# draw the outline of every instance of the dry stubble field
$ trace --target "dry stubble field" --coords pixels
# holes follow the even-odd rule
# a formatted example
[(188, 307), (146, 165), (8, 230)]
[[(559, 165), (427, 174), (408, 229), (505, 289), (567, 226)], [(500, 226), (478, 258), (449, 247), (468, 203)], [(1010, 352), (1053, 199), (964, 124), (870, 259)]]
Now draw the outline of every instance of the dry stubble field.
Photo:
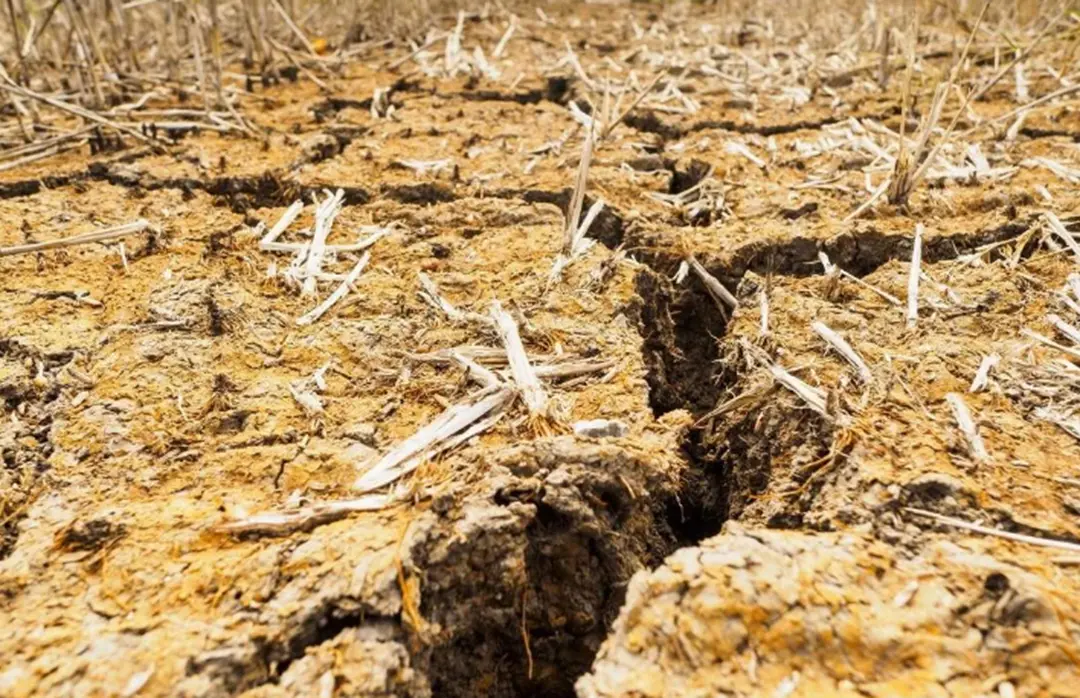
[(0, 131), (0, 696), (573, 696), (998, 696), (1077, 696), (1080, 672), (1080, 76), (1080, 17), (1065, 4), (552, 3), (423, 8), (430, 31), (346, 2), (101, 4), (9, 7)]

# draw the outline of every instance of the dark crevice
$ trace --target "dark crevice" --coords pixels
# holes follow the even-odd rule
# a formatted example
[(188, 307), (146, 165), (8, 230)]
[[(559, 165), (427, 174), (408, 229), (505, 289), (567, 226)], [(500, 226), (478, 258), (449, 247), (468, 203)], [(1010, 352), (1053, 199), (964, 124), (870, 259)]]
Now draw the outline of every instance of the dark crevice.
[[(636, 278), (636, 290), (641, 302), (634, 312), (641, 335), (650, 405), (657, 417), (679, 408), (687, 410), (696, 420), (711, 410), (734, 379), (719, 362), (720, 341), (725, 333), (728, 319), (708, 293), (692, 282), (680, 287), (673, 286), (662, 263), (640, 272)], [(729, 515), (726, 473), (722, 463), (702, 442), (702, 431), (689, 429), (682, 443), (682, 454), (688, 463), (678, 493), (663, 502), (663, 515), (679, 547), (695, 544), (719, 532)]]
[(728, 470), (717, 456), (711, 452), (702, 439), (702, 431), (693, 428), (684, 440), (683, 453), (689, 464), (684, 474), (680, 493), (666, 501), (664, 514), (679, 547), (697, 545), (703, 540), (719, 533), (730, 516), (730, 491)]
[(470, 90), (459, 92), (453, 95), (469, 101), (482, 101), (513, 102), (523, 105), (535, 105), (546, 101), (562, 106), (568, 103), (571, 91), (571, 82), (569, 78), (559, 76), (548, 78), (544, 87), (514, 92), (503, 92), (495, 90)]
[(814, 120), (803, 120), (779, 124), (763, 125), (744, 123), (728, 120), (708, 120), (695, 123), (689, 127), (688, 132), (695, 132), (705, 130), (720, 130), (743, 134), (754, 134), (764, 136), (780, 135), (803, 130), (817, 130), (829, 125), (846, 120), (847, 116), (834, 115)]
[(652, 111), (643, 111), (633, 112), (625, 117), (621, 123), (642, 132), (655, 134), (666, 140), (677, 140), (689, 134), (706, 130), (717, 130), (743, 134), (754, 134), (766, 137), (791, 133), (803, 130), (819, 130), (826, 126), (844, 121), (849, 118), (864, 118), (884, 119), (900, 114), (899, 108), (894, 105), (882, 111), (865, 114), (832, 115), (818, 119), (799, 120), (790, 122), (764, 125), (733, 120), (703, 120), (684, 126), (669, 123), (663, 120)]
[[(368, 112), (373, 104), (373, 96), (360, 100), (349, 97), (332, 95), (317, 103), (311, 109), (317, 123), (322, 123), (331, 117), (347, 109), (354, 109)], [(403, 92), (411, 92), (420, 91), (419, 83), (405, 78), (401, 78), (391, 85), (385, 95), (385, 106), (393, 106), (395, 110), (401, 110), (405, 105), (403, 101), (393, 99), (396, 94)]]
[(307, 146), (304, 153), (291, 164), (288, 169), (291, 174), (305, 165), (321, 163), (341, 155), (353, 141), (367, 133), (368, 129), (362, 126), (349, 126), (344, 125), (327, 127), (323, 130), (316, 139)]
[(669, 168), (672, 174), (669, 182), (668, 193), (673, 195), (682, 193), (698, 185), (712, 172), (712, 167), (706, 162), (696, 159), (692, 159), (684, 171), (679, 169), (673, 163)]
[(682, 137), (683, 131), (680, 127), (664, 122), (652, 111), (633, 112), (622, 119), (622, 123), (641, 132), (655, 134), (666, 140), (676, 140)]
[[(588, 236), (611, 249), (616, 248), (624, 242), (625, 225), (623, 216), (609, 205), (605, 205), (589, 229)], [(559, 191), (552, 191), (536, 189), (507, 189), (494, 192), (489, 196), (506, 199), (516, 198), (528, 203), (543, 203), (552, 204), (559, 207), (565, 217), (568, 212), (573, 193), (570, 187)], [(587, 210), (595, 201), (586, 195), (583, 210)]]
[[(861, 277), (872, 273), (889, 261), (910, 258), (913, 238), (907, 234), (884, 233), (869, 225), (823, 241), (807, 238), (795, 237), (781, 242), (765, 241), (748, 245), (737, 250), (717, 275), (737, 282), (748, 270), (758, 274), (775, 273), (794, 276), (808, 276), (822, 273), (818, 253), (825, 252), (832, 262), (851, 274)], [(1014, 238), (1025, 232), (1035, 221), (1035, 216), (1022, 220), (1010, 221), (999, 226), (969, 233), (936, 236), (925, 238), (922, 252), (923, 260), (930, 263), (954, 259), (981, 246)]]
[[(249, 209), (287, 206), (299, 199), (307, 199), (311, 195), (322, 191), (322, 187), (301, 186), (282, 177), (280, 173), (270, 171), (259, 176), (245, 177), (221, 177), (208, 179), (186, 178), (161, 178), (145, 173), (132, 173), (116, 170), (100, 163), (90, 165), (89, 173), (91, 178), (118, 186), (145, 190), (174, 189), (186, 192), (203, 191), (218, 198), (217, 203), (242, 213)], [(339, 187), (345, 191), (345, 204), (350, 205), (367, 204), (372, 199), (366, 190), (356, 187)]]
[[(777, 456), (791, 448), (790, 434), (797, 434), (811, 460), (828, 455), (832, 426), (825, 419), (805, 411), (794, 414), (783, 403), (767, 400), (749, 415), (714, 433), (707, 419), (686, 434), (681, 450), (689, 465), (680, 494), (664, 503), (672, 535), (683, 545), (693, 545), (718, 532), (726, 520), (740, 518), (751, 504), (770, 528), (796, 528), (804, 525), (803, 518), (823, 482), (808, 482), (804, 473), (777, 470)], [(658, 416), (677, 409), (686, 409), (697, 422), (706, 416), (739, 380), (744, 360), (720, 353), (728, 319), (693, 277), (678, 288), (669, 280), (682, 260), (677, 255), (651, 252), (640, 257), (647, 267), (636, 276), (639, 305), (631, 310), (641, 332), (651, 407)], [(911, 258), (911, 236), (883, 234), (869, 226), (822, 242), (805, 238), (750, 245), (733, 252), (726, 264), (718, 265), (701, 258), (710, 273), (741, 298), (754, 298), (756, 290), (743, 284), (746, 273), (803, 276), (821, 274), (818, 251), (824, 249), (833, 261), (856, 276), (868, 275), (890, 260)], [(926, 239), (922, 257), (929, 262), (953, 259), (986, 244), (1017, 238), (1038, 221), (1034, 216), (985, 230)], [(800, 497), (790, 501), (756, 502), (778, 476), (807, 487)], [(1075, 216), (1063, 222), (1072, 230), (1080, 220)], [(1029, 255), (1038, 245), (1033, 242), (1023, 252)], [(634, 245), (635, 230), (626, 235)]]
[(255, 637), (250, 642), (238, 645), (228, 645), (190, 657), (185, 665), (185, 674), (189, 676), (199, 675), (219, 690), (212, 695), (235, 695), (260, 686), (276, 684), (294, 662), (304, 657), (310, 649), (332, 641), (347, 629), (359, 627), (365, 623), (375, 623), (381, 618), (350, 598), (326, 599), (312, 610), (289, 624), (287, 631), (280, 638)]
[(1080, 143), (1080, 132), (1064, 129), (1047, 129), (1028, 127), (1024, 127), (1019, 130), (1020, 134), (1033, 139), (1056, 137), (1063, 137), (1071, 139), (1074, 142)]
[(340, 600), (332, 603), (327, 602), (309, 614), (293, 627), (291, 635), (278, 644), (267, 647), (266, 655), (272, 676), (277, 677), (282, 675), (294, 661), (303, 657), (308, 649), (330, 641), (349, 628), (359, 627), (365, 619), (363, 609), (357, 604)]
[[(913, 237), (909, 234), (879, 232), (871, 223), (824, 240), (797, 236), (782, 241), (770, 240), (753, 242), (733, 250), (721, 265), (699, 254), (700, 261), (730, 290), (736, 288), (746, 272), (802, 277), (822, 274), (818, 252), (824, 252), (835, 265), (858, 277), (869, 275), (890, 261), (910, 259)], [(954, 259), (986, 245), (1005, 241), (1020, 236), (1038, 221), (1038, 216), (1034, 215), (978, 231), (924, 237), (922, 257), (925, 262), (932, 263)], [(671, 276), (682, 259), (673, 254), (660, 254), (651, 252), (638, 257), (659, 273)], [(632, 228), (626, 235), (626, 244), (651, 249), (655, 247)], [(1080, 222), (1080, 215), (1061, 219), (1068, 229), (1074, 229)], [(1026, 256), (1036, 249), (1037, 242), (1032, 242), (1023, 250)]]
[(0, 183), (0, 199), (15, 198), (34, 195), (45, 189), (52, 189), (65, 186), (85, 177), (82, 173), (70, 175), (60, 175), (50, 176), (34, 179)]
[(415, 184), (384, 187), (381, 191), (382, 197), (407, 205), (430, 205), (430, 204), (451, 202), (457, 199), (457, 195), (452, 188), (436, 183), (426, 182)]
[(44, 351), (21, 339), (14, 337), (0, 337), (0, 375), (6, 375), (0, 382), (0, 409), (13, 414), (18, 410), (19, 420), (13, 423), (12, 439), (0, 447), (0, 467), (5, 485), (4, 495), (0, 500), (0, 561), (11, 554), (18, 542), (20, 526), (36, 496), (40, 480), (50, 469), (49, 460), (54, 452), (53, 435), (55, 403), (62, 393), (58, 375), (75, 359), (76, 350)]
[[(658, 416), (677, 409), (687, 410), (697, 420), (706, 415), (738, 380), (739, 369), (719, 353), (728, 318), (694, 278), (677, 287), (669, 280), (681, 261), (677, 256), (652, 253), (641, 256), (648, 267), (636, 276), (639, 305), (631, 310), (641, 332), (651, 407)], [(681, 448), (689, 464), (680, 494), (665, 503), (665, 514), (673, 535), (683, 545), (692, 545), (718, 532), (726, 519), (739, 517), (756, 495), (766, 491), (773, 476), (773, 451), (784, 447), (779, 435), (790, 428), (791, 414), (780, 405), (770, 405), (719, 439), (699, 429), (690, 429)], [(748, 271), (801, 276), (821, 273), (817, 252), (824, 249), (834, 261), (855, 275), (867, 275), (890, 260), (910, 258), (911, 236), (881, 234), (869, 228), (820, 242), (802, 237), (779, 243), (754, 244), (735, 251), (727, 263), (719, 266), (702, 259), (710, 273), (735, 292)], [(1032, 218), (977, 232), (929, 239), (924, 246), (924, 259), (931, 262), (954, 258), (982, 245), (1017, 237), (1036, 221)], [(802, 511), (813, 498), (813, 492), (793, 506), (778, 506), (766, 512), (769, 526), (782, 527), (802, 526)], [(800, 415), (806, 423), (798, 429), (809, 443), (828, 444), (829, 425), (812, 415)], [(673, 182), (673, 188), (693, 185), (693, 177)]]
[(662, 272), (649, 269), (638, 274), (636, 279), (637, 293), (642, 299), (638, 316), (650, 394), (650, 405), (657, 416), (678, 409), (686, 409), (697, 416), (715, 406), (722, 389), (715, 381), (718, 342), (726, 330), (727, 320), (709, 294), (696, 283), (676, 288)]
[(421, 615), (448, 635), (430, 654), (429, 676), (433, 694), (453, 698), (470, 696), (570, 698), (575, 680), (587, 671), (624, 601), (626, 586), (634, 572), (660, 564), (682, 542), (672, 529), (663, 503), (675, 490), (670, 481), (659, 475), (652, 459), (614, 445), (586, 444), (569, 438), (525, 444), (498, 458), (506, 473), (478, 511), (472, 503), (473, 516), (488, 517), (482, 532), (467, 539), (454, 535), (413, 550), (416, 569), (423, 570)]

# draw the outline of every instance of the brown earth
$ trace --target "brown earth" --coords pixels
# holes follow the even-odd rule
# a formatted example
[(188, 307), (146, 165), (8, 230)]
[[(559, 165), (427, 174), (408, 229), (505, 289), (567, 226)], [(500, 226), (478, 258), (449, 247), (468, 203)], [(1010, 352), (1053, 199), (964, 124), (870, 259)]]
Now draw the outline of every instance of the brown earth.
[[(893, 69), (883, 87), (873, 46), (841, 45), (839, 9), (805, 26), (776, 8), (593, 3), (522, 12), (503, 58), (491, 55), (510, 18), (502, 13), (464, 23), (464, 48), (483, 47), (501, 76), (444, 73), (440, 48), (390, 69), (407, 47), (370, 52), (327, 79), (256, 87), (241, 103), (259, 138), (202, 130), (88, 155), (85, 146), (0, 173), (0, 249), (144, 219), (153, 227), (115, 243), (0, 257), (0, 454), (0, 696), (718, 696), (1074, 696), (1080, 673), (1080, 476), (1080, 350), (1049, 323), (1049, 313), (1080, 325), (1068, 302), (1080, 221), (1080, 106), (1075, 93), (1034, 107), (1014, 135), (993, 119), (1018, 107), (1011, 73), (969, 107), (942, 153), (964, 176), (933, 173), (902, 206), (882, 202), (851, 218), (893, 169), (871, 149), (896, 153), (895, 131), (914, 132), (971, 26), (929, 11), (911, 81), (914, 109), (903, 110), (904, 70)], [(477, 390), (446, 350), (503, 346), (486, 321), (450, 318), (417, 295), (423, 271), (454, 306), (484, 316), (496, 299), (516, 318), (529, 357), (539, 367), (586, 361), (588, 373), (544, 380), (552, 405), (548, 418), (530, 417), (520, 399), (493, 428), (426, 462), (391, 488), (390, 505), (291, 528), (228, 529), (249, 516), (350, 499), (353, 482), (383, 454)], [(292, 203), (341, 188), (345, 203), (327, 242), (344, 246), (388, 226), (350, 293), (311, 326), (295, 322), (339, 285), (336, 276), (305, 297), (282, 274), (291, 256), (260, 249), (259, 240)], [(624, 108), (659, 68), (668, 78), (595, 148), (585, 202), (606, 204), (587, 235), (598, 242), (550, 283), (580, 158), (582, 130), (568, 107), (604, 114), (600, 79), (625, 88)], [(1076, 40), (1075, 18), (1025, 59), (1031, 100), (1068, 84), (1054, 75)], [(975, 42), (960, 83), (969, 91), (1003, 64), (988, 32)], [(918, 322), (904, 323), (916, 224), (924, 225)], [(678, 273), (689, 254), (738, 298), (735, 311), (712, 299), (699, 276)], [(870, 368), (867, 381), (811, 328), (817, 321), (843, 336)], [(980, 460), (958, 427), (948, 395), (962, 395), (989, 456)], [(826, 408), (817, 411), (774, 378), (777, 365), (819, 391)], [(596, 418), (622, 422), (623, 437), (577, 436), (571, 425)], [(315, 220), (310, 204), (279, 241), (300, 243)], [(1000, 355), (982, 390), (968, 392), (981, 362)], [(360, 255), (343, 251), (325, 270), (345, 275)], [(972, 145), (1005, 175), (989, 174), (964, 154)], [(1052, 235), (1045, 211), (1057, 214), (1071, 240)], [(564, 60), (570, 48), (595, 86)], [(824, 272), (820, 252), (851, 276)], [(1064, 350), (1038, 343), (1025, 329), (1053, 338)]]

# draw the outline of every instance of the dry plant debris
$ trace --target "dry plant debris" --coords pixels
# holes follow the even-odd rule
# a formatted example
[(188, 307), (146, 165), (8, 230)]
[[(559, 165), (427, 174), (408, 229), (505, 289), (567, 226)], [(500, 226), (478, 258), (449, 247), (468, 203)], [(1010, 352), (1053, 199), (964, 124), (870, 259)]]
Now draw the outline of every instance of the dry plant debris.
[(340, 697), (945, 696), (1049, 698), (1075, 695), (1080, 669), (1080, 75), (1080, 16), (1069, 2), (559, 2), (436, 0), (7, 1), (0, 4), (0, 633), (0, 696)]

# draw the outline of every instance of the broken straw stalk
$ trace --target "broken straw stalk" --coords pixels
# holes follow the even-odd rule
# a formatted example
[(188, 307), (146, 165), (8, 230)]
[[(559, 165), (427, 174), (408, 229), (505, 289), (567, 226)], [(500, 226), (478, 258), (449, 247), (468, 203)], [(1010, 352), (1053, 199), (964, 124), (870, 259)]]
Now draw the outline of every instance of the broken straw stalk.
[(873, 375), (869, 367), (861, 357), (850, 345), (845, 339), (821, 322), (816, 321), (811, 324), (813, 330), (828, 344), (832, 347), (850, 364), (855, 368), (860, 380), (864, 383), (870, 383), (873, 379)]
[(1000, 355), (994, 353), (983, 358), (978, 369), (975, 377), (969, 389), (969, 393), (977, 393), (984, 389), (988, 385), (990, 371), (999, 364), (1001, 359)]
[(360, 259), (334, 292), (315, 308), (303, 316), (297, 319), (296, 324), (302, 326), (314, 323), (337, 302), (346, 295), (356, 281), (367, 264), (371, 253), (366, 251)]
[(593, 125), (591, 121), (586, 128), (586, 134), (583, 141), (581, 157), (574, 188), (567, 214), (566, 225), (564, 230), (562, 250), (554, 263), (548, 279), (549, 285), (558, 281), (564, 269), (574, 260), (586, 252), (591, 245), (585, 238), (586, 233), (603, 208), (603, 201), (597, 201), (590, 208), (584, 220), (581, 222), (581, 213), (584, 203), (589, 169), (592, 157), (594, 142)]
[(922, 252), (922, 238), (924, 229), (922, 224), (916, 224), (915, 234), (912, 251), (912, 258), (909, 273), (906, 323), (908, 328), (915, 328), (918, 318), (918, 297)]
[(729, 292), (714, 276), (707, 271), (693, 255), (689, 255), (686, 260), (690, 267), (699, 278), (705, 286), (707, 290), (717, 304), (723, 309), (725, 305), (731, 309), (737, 308), (738, 302), (734, 295)]
[(530, 414), (535, 416), (546, 415), (547, 409), (547, 395), (529, 361), (522, 344), (516, 323), (510, 315), (504, 311), (499, 300), (493, 300), (490, 313), (505, 348), (514, 381), (521, 391), (523, 399)]
[(0, 257), (31, 253), (83, 244), (107, 242), (125, 237), (152, 228), (151, 224), (146, 219), (140, 219), (130, 223), (100, 230), (84, 233), (67, 238), (35, 243), (31, 243), (9, 247), (0, 247)]
[(302, 288), (303, 295), (313, 295), (316, 290), (317, 277), (321, 271), (321, 267), (326, 250), (326, 242), (334, 220), (340, 212), (344, 197), (343, 189), (339, 189), (317, 206), (315, 217), (315, 228), (311, 245), (308, 250), (304, 266), (305, 276)]
[(951, 408), (959, 428), (965, 439), (971, 459), (980, 463), (989, 460), (989, 455), (968, 407), (961, 396), (956, 393), (948, 393), (945, 397)]
[(791, 391), (805, 402), (815, 411), (824, 416), (828, 417), (827, 401), (824, 393), (820, 390), (809, 385), (776, 364), (770, 364), (769, 369), (775, 380)]
[(1051, 230), (1064, 242), (1076, 258), (1080, 263), (1080, 246), (1066, 228), (1057, 216), (1052, 212), (1047, 211), (1043, 214), (1046, 221)]
[[(352, 488), (363, 493), (380, 488), (413, 471), (426, 459), (446, 448), (451, 439), (491, 413), (501, 414), (501, 408), (506, 406), (514, 395), (514, 390), (507, 387), (493, 387), (472, 403), (454, 405), (448, 408), (434, 420), (383, 456), (375, 465), (356, 480)], [(480, 423), (488, 427), (495, 423), (491, 419)], [(480, 431), (467, 431), (472, 436)]]
[(318, 503), (292, 511), (266, 512), (237, 519), (216, 526), (215, 530), (223, 533), (257, 535), (287, 535), (295, 532), (304, 531), (339, 520), (351, 513), (380, 510), (395, 502), (391, 495), (377, 494), (370, 494), (355, 499)]

